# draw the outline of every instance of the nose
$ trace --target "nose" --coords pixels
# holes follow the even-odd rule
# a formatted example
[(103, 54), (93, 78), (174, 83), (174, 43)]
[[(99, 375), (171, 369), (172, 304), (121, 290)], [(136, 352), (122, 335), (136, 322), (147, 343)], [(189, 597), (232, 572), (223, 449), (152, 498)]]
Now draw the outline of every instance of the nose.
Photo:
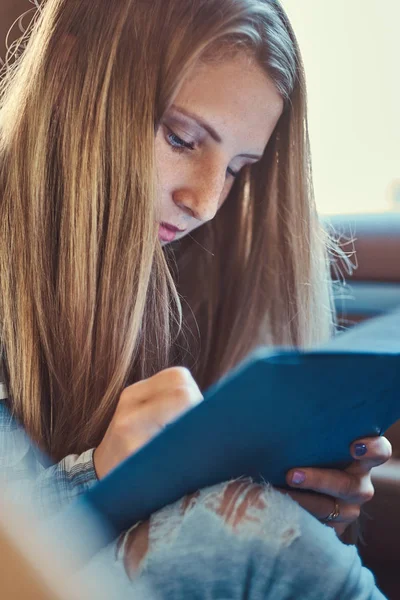
[(223, 198), (223, 192), (225, 185), (225, 173), (220, 171), (212, 174), (210, 172), (207, 176), (203, 174), (184, 185), (179, 186), (173, 193), (173, 201), (179, 208), (191, 216), (204, 223), (213, 219), (215, 216)]

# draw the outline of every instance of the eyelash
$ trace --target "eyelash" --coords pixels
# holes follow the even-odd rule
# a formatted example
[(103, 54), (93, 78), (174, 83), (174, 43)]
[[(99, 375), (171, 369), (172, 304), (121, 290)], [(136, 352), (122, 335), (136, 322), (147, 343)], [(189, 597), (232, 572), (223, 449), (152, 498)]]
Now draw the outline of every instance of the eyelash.
[[(190, 143), (183, 140), (171, 130), (169, 130), (169, 134), (167, 135), (167, 139), (169, 143), (173, 150), (180, 153), (186, 150), (194, 150), (196, 145), (192, 142)], [(227, 171), (232, 177), (236, 178), (239, 173), (234, 171), (228, 167)], [(175, 144), (172, 140), (173, 137), (175, 140)]]

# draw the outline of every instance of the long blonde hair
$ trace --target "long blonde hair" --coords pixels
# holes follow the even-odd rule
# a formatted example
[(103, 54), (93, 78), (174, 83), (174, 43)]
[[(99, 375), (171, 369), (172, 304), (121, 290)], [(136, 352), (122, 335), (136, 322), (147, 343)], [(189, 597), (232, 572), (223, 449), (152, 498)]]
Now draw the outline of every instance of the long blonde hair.
[[(12, 408), (35, 441), (56, 459), (99, 444), (124, 387), (175, 363), (188, 366), (203, 389), (227, 372), (258, 343), (305, 347), (324, 341), (333, 331), (333, 316), (327, 247), (331, 243), (319, 224), (313, 198), (307, 124), (305, 81), (299, 49), (287, 17), (277, 0), (115, 0), (111, 3), (88, 0), (44, 0), (22, 41), (27, 46), (15, 62), (7, 61), (0, 90), (0, 332)], [(217, 60), (224, 52), (249, 51), (274, 81), (287, 105), (260, 163), (244, 169), (216, 218), (183, 240), (162, 251), (156, 236), (155, 215), (157, 210), (154, 135), (163, 114), (172, 103), (187, 73), (198, 60)]]

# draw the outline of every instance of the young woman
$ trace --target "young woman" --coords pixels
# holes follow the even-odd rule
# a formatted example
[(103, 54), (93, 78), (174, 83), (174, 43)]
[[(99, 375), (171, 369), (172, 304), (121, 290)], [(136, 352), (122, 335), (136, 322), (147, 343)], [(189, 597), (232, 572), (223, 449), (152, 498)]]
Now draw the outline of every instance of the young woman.
[[(336, 247), (319, 224), (313, 200), (307, 126), (305, 81), (298, 45), (285, 13), (277, 0), (116, 0), (111, 4), (89, 0), (47, 0), (42, 4), (26, 36), (27, 46), (22, 56), (3, 73), (0, 115), (0, 298), (1, 339), (9, 408), (36, 444), (58, 463), (47, 469), (37, 461), (36, 493), (43, 498), (49, 481), (57, 509), (86, 488), (153, 437), (165, 424), (202, 399), (201, 392), (261, 343), (305, 348), (324, 341), (335, 331), (328, 253)], [(313, 469), (292, 470), (287, 483), (312, 493), (294, 491), (290, 494), (305, 510), (277, 491), (237, 481), (184, 501), (176, 511), (135, 528), (122, 545), (131, 573), (162, 537), (196, 550), (187, 522), (193, 525), (206, 506), (233, 526), (220, 531), (219, 540), (244, 526), (257, 509), (257, 526), (263, 522), (263, 539), (250, 527), (247, 544), (271, 544), (303, 570), (302, 545), (311, 548), (310, 537), (320, 536), (311, 555), (317, 557), (346, 556), (343, 578), (332, 583), (332, 595), (343, 587), (341, 598), (352, 597), (348, 570), (356, 559), (317, 519), (329, 521), (339, 535), (357, 518), (362, 504), (373, 496), (369, 470), (390, 456), (390, 444), (384, 439), (368, 439), (353, 444), (354, 464), (344, 472)], [(356, 582), (376, 594), (363, 570)], [(270, 528), (278, 515), (282, 528)]]

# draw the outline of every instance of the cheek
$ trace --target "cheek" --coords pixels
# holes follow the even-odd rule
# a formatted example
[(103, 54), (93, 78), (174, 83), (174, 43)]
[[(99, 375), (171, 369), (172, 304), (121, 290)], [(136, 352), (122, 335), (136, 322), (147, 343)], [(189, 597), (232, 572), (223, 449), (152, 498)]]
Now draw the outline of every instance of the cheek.
[(172, 167), (171, 154), (163, 141), (162, 137), (162, 133), (158, 132), (155, 139), (155, 157), (157, 178), (159, 189), (167, 187), (168, 182), (168, 178), (171, 177)]
[(227, 200), (234, 183), (230, 177), (227, 181), (222, 194), (221, 193), (221, 198), (219, 203), (218, 205), (218, 209), (220, 209)]
[(171, 194), (174, 184), (176, 169), (174, 165), (174, 156), (172, 156), (162, 137), (162, 133), (157, 133), (155, 140), (155, 160), (157, 183), (157, 201), (161, 215), (167, 212), (171, 202), (170, 200)]
[[(155, 154), (157, 178), (157, 188), (159, 203), (162, 206), (168, 207), (171, 203), (171, 196), (173, 192), (183, 186), (201, 185), (204, 179), (202, 174), (208, 166), (198, 165), (197, 170), (185, 160), (185, 156), (172, 152), (170, 147), (165, 141), (163, 133), (161, 129), (156, 133), (155, 144)], [(234, 180), (229, 176), (226, 180), (218, 205), (218, 210), (225, 203), (234, 184)]]

